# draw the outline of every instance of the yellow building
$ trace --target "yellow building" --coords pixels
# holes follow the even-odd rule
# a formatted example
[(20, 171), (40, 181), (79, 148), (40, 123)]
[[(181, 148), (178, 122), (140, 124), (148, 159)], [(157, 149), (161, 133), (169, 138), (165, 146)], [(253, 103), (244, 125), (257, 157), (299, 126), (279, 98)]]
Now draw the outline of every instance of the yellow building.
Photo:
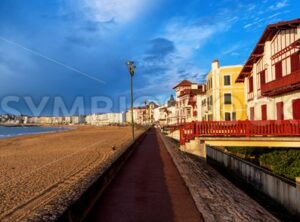
[(244, 93), (244, 83), (236, 83), (235, 81), (242, 69), (242, 66), (238, 65), (232, 66), (222, 66), (221, 68), (218, 60), (214, 60), (212, 64), (211, 70), (208, 74), (206, 80), (207, 87), (206, 96), (206, 111), (203, 116), (203, 120), (225, 121), (234, 120), (244, 120), (247, 118), (246, 109), (246, 105)]

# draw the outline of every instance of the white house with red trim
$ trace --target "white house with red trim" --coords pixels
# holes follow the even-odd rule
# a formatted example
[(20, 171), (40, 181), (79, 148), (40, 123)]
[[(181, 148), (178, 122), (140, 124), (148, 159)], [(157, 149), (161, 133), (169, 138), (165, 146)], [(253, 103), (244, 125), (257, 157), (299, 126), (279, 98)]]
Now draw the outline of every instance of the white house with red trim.
[(246, 85), (245, 90), (247, 102), (247, 111), (248, 119), (253, 120), (277, 120), (300, 119), (300, 32), (300, 18), (294, 20), (281, 22), (267, 26), (243, 68), (236, 81), (239, 82), (245, 82)]
[(202, 116), (204, 111), (204, 107), (202, 105), (202, 101), (204, 101), (206, 97), (206, 86), (204, 85), (200, 85), (196, 83), (193, 83), (187, 80), (184, 80), (181, 82), (173, 88), (175, 90), (176, 94), (176, 120), (177, 124), (194, 121), (197, 120), (202, 120)]

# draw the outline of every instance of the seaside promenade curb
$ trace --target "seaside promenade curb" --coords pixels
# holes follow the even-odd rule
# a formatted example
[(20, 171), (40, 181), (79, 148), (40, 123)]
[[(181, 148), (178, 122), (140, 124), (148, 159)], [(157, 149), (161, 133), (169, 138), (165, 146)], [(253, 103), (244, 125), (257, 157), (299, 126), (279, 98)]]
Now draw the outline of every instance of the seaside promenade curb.
[(107, 187), (108, 187), (111, 182), (118, 173), (119, 171), (134, 152), (139, 145), (143, 140), (146, 134), (151, 128), (151, 127), (147, 129), (125, 148), (124, 150), (104, 171), (87, 189), (85, 192), (80, 195), (80, 197), (71, 204), (68, 207), (62, 214), (55, 219), (55, 221), (62, 222), (79, 222), (83, 221)]
[(187, 153), (180, 151), (176, 144), (160, 132), (158, 132), (159, 135), (183, 179), (193, 199), (198, 210), (202, 215), (206, 222), (225, 221), (259, 221), (263, 222), (267, 221), (274, 222), (280, 221), (260, 205), (248, 196), (210, 166), (206, 162), (205, 160)]

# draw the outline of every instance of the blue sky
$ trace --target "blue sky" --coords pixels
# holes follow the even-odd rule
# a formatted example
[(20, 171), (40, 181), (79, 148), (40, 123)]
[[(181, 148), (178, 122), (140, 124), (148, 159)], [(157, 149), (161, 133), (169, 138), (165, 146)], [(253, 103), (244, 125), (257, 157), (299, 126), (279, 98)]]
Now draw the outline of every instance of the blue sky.
[(39, 103), (43, 97), (48, 96), (50, 101), (42, 114), (46, 115), (50, 113), (54, 97), (61, 97), (69, 107), (77, 96), (84, 98), (86, 113), (90, 112), (89, 108), (91, 97), (98, 96), (109, 96), (113, 101), (113, 112), (125, 108), (119, 106), (119, 97), (125, 96), (128, 104), (129, 89), (129, 76), (125, 64), (126, 60), (131, 59), (135, 61), (137, 65), (136, 75), (134, 79), (135, 96), (140, 98), (136, 104), (148, 97), (163, 104), (172, 92), (172, 87), (183, 79), (188, 79), (199, 83), (203, 82), (212, 60), (218, 58), (222, 65), (241, 64), (245, 62), (258, 39), (267, 24), (299, 17), (300, 0), (260, 0), (256, 1), (238, 0), (214, 0), (210, 1), (194, 0), (57, 0), (46, 1), (37, 0), (0, 0), (0, 100), (8, 96), (19, 96), (20, 100), (11, 105), (24, 114), (31, 114), (24, 100), (25, 96), (31, 97), (34, 103)]

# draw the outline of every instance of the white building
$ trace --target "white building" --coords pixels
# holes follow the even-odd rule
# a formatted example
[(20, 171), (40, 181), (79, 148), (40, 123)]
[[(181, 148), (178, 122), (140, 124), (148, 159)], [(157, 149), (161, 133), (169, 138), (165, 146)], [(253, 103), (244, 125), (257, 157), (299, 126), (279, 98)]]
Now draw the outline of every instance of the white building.
[(172, 89), (174, 89), (176, 93), (176, 122), (177, 124), (194, 121), (198, 120), (202, 120), (203, 113), (204, 111), (202, 107), (202, 102), (205, 100), (206, 96), (206, 86), (204, 85), (200, 85), (196, 83), (193, 83), (187, 80), (184, 80), (181, 82)]
[(247, 111), (248, 119), (253, 120), (279, 120), (300, 119), (300, 19), (282, 22), (270, 25), (266, 28), (237, 79), (237, 82), (246, 82), (245, 92), (247, 100)]
[(86, 116), (86, 123), (92, 125), (103, 126), (113, 124), (124, 124), (126, 119), (126, 114), (123, 112), (119, 113), (112, 113), (98, 114), (94, 114)]

